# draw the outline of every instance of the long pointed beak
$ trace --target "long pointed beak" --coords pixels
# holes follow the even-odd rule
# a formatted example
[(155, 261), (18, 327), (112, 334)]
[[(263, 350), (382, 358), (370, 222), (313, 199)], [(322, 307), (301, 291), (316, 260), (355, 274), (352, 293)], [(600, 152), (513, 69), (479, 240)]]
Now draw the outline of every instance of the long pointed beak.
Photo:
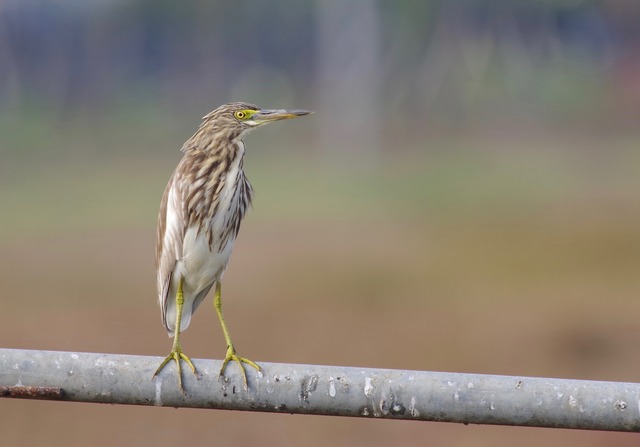
[(274, 109), (263, 109), (254, 114), (251, 118), (251, 121), (253, 121), (257, 124), (263, 124), (275, 121), (286, 119), (290, 119), (299, 117), (314, 113), (310, 111), (298, 109), (288, 110), (282, 109), (278, 110)]

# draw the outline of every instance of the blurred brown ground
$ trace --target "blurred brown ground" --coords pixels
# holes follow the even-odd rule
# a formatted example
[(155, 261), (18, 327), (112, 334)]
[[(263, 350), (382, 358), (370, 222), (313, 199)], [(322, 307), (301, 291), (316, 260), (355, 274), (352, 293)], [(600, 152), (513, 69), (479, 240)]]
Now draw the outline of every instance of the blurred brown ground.
[[(419, 204), (423, 197), (358, 195), (350, 191), (331, 191), (331, 168), (319, 172), (303, 162), (295, 167), (307, 169), (319, 179), (315, 205), (294, 194), (299, 184), (282, 185), (282, 191), (258, 171), (256, 206), (241, 231), (224, 283), (225, 311), (240, 354), (262, 361), (630, 381), (640, 381), (640, 277), (640, 192), (631, 188), (638, 180), (630, 174), (607, 176), (620, 182), (600, 194), (581, 188), (591, 181), (577, 182), (577, 192), (555, 194), (516, 206), (484, 202), (481, 194), (449, 211), (445, 193), (438, 207), (402, 212), (402, 199)], [(55, 181), (16, 180), (5, 188), (25, 188), (28, 183), (39, 192), (24, 195), (35, 204), (49, 193), (55, 215), (26, 210), (4, 189), (5, 208), (14, 212), (3, 218), (4, 229), (0, 244), (2, 311), (0, 315), (0, 345), (15, 348), (165, 355), (171, 344), (162, 327), (156, 302), (153, 264), (155, 209), (175, 159), (139, 172), (135, 166), (104, 168), (114, 175), (86, 174), (105, 187), (97, 188), (90, 183), (77, 193), (71, 168), (60, 168)], [(640, 441), (637, 435), (563, 430), (497, 427), (194, 410), (25, 401), (1, 399), (2, 446), (211, 445), (275, 445), (280, 446), (371, 445), (530, 446), (636, 446)], [(196, 358), (220, 358), (224, 352), (223, 339), (212, 308), (203, 305), (182, 340), (187, 354)], [(408, 171), (428, 176), (434, 164), (405, 162), (381, 169), (389, 183), (400, 182)], [(514, 184), (486, 172), (489, 196)], [(530, 163), (524, 158), (512, 175), (526, 177)], [(36, 231), (38, 218), (51, 223), (50, 231)], [(96, 199), (88, 205), (81, 205), (81, 193)], [(276, 203), (270, 196), (280, 194), (289, 200)], [(549, 188), (546, 177), (532, 187)], [(484, 176), (482, 172), (469, 176), (471, 184)], [(450, 184), (466, 185), (464, 174)], [(339, 204), (321, 202), (332, 195)], [(260, 170), (248, 160), (248, 170)], [(355, 178), (348, 188), (358, 190)]]

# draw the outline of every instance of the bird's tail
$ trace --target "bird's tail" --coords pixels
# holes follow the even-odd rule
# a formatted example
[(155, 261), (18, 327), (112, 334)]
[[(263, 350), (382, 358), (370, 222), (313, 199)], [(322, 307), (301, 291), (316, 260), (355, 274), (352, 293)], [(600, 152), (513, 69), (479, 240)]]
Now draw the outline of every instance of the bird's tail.
[[(167, 303), (167, 306), (163, 322), (168, 333), (169, 337), (173, 337), (175, 333), (176, 320), (177, 312), (177, 307), (175, 301), (171, 301), (173, 302)], [(180, 328), (180, 332), (184, 332), (188, 327), (190, 323), (193, 312), (192, 303), (185, 302), (183, 306)]]
[[(189, 299), (186, 297), (183, 305), (180, 328), (180, 332), (184, 332), (188, 328), (193, 314), (204, 299), (213, 284), (211, 284), (203, 290), (199, 292), (193, 300)], [(177, 305), (175, 300), (167, 300), (165, 312), (163, 314), (163, 323), (170, 337), (173, 337), (175, 333), (176, 320), (177, 314)]]

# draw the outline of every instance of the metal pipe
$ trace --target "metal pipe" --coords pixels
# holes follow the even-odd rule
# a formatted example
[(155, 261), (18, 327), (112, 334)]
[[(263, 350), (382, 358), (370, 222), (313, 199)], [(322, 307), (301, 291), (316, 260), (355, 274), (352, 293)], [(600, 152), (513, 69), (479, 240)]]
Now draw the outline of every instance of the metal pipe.
[(264, 372), (260, 375), (248, 367), (249, 388), (245, 390), (237, 365), (229, 365), (222, 379), (218, 376), (221, 361), (194, 359), (198, 374), (194, 376), (188, 368), (183, 368), (185, 395), (178, 388), (175, 366), (166, 368), (152, 381), (151, 376), (162, 359), (157, 357), (109, 354), (0, 349), (0, 396), (118, 404), (146, 405), (378, 418), (485, 424), (621, 431), (640, 431), (640, 384), (629, 383), (437, 372), (391, 370), (332, 366), (260, 363)]

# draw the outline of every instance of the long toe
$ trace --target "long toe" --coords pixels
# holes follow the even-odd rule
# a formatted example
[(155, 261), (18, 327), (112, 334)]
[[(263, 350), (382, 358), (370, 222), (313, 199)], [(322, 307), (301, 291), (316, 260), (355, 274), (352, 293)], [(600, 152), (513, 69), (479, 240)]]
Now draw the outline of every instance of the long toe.
[(182, 380), (182, 371), (180, 359), (184, 360), (190, 367), (193, 373), (197, 375), (197, 371), (190, 358), (179, 349), (173, 349), (167, 356), (160, 365), (155, 372), (152, 377), (153, 380), (161, 370), (168, 364), (173, 360), (176, 364), (178, 377), (178, 382), (180, 390), (185, 393)]
[(242, 357), (238, 356), (235, 350), (229, 349), (226, 356), (224, 360), (220, 371), (219, 378), (221, 378), (224, 376), (224, 372), (229, 362), (233, 361), (239, 365), (241, 373), (243, 377), (244, 388), (248, 390), (248, 382), (244, 364), (246, 364), (256, 369), (259, 374), (262, 370), (260, 366), (254, 362), (249, 359)]

